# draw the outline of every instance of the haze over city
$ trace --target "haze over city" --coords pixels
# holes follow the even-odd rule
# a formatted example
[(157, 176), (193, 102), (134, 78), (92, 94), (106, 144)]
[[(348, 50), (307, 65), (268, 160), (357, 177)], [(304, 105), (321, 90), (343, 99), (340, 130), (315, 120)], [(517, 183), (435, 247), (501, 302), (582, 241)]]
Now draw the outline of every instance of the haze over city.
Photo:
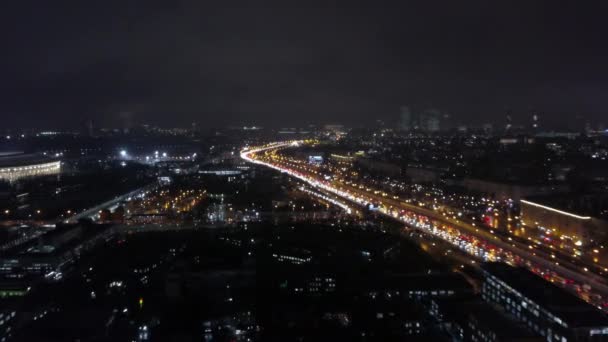
[(193, 1), (164, 2), (110, 1), (95, 3), (21, 1), (4, 4), (1, 16), (5, 35), (0, 73), (3, 90), (0, 99), (5, 127), (74, 128), (90, 118), (104, 126), (118, 125), (124, 112), (131, 113), (139, 122), (171, 127), (188, 125), (195, 120), (211, 126), (254, 124), (269, 126), (286, 126), (316, 123), (346, 123), (363, 126), (378, 119), (390, 121), (404, 104), (419, 110), (434, 108), (451, 114), (461, 125), (477, 122), (502, 123), (508, 111), (518, 120), (525, 120), (533, 112), (540, 112), (545, 123), (561, 128), (587, 120), (595, 124), (606, 115), (606, 78), (605, 3), (589, 2), (557, 6), (552, 0), (527, 3), (470, 1), (460, 2), (383, 2), (379, 4), (357, 1), (287, 3), (283, 1), (271, 1), (260, 4), (243, 1), (228, 4)]

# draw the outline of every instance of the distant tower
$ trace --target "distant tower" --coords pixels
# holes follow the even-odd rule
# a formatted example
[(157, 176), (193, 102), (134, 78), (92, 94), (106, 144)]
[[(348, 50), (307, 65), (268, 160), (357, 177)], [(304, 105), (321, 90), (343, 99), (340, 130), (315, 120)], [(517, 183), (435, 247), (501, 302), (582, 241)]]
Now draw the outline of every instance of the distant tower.
[(506, 132), (510, 132), (512, 128), (512, 115), (511, 110), (507, 110), (506, 117), (505, 130)]
[(540, 123), (539, 122), (539, 117), (537, 113), (535, 111), (532, 115), (531, 120), (531, 125), (532, 131), (537, 131), (539, 128)]
[(133, 122), (133, 112), (129, 111), (123, 111), (119, 113), (119, 116), (122, 126), (123, 133), (128, 134), (132, 128)]
[(443, 113), (442, 116), (441, 123), (441, 127), (439, 127), (445, 131), (453, 128), (452, 124), (453, 124), (451, 115), (448, 113)]
[(90, 120), (86, 120), (81, 127), (81, 134), (84, 136), (90, 137), (94, 137), (95, 135), (94, 124), (92, 119), (88, 119)]
[(194, 137), (198, 135), (198, 127), (196, 122), (193, 122), (191, 126), (191, 136)]
[(412, 115), (410, 109), (406, 106), (402, 106), (400, 109), (400, 114), (399, 129), (403, 131), (410, 131), (412, 128), (411, 124), (412, 122)]
[(493, 130), (493, 125), (490, 123), (486, 123), (482, 125), (482, 126), (484, 133), (489, 134), (491, 134)]
[(441, 112), (436, 109), (429, 109), (422, 114), (420, 118), (420, 125), (422, 130), (426, 132), (438, 132), (440, 129)]
[(90, 119), (87, 124), (87, 132), (89, 137), (93, 137), (95, 136), (94, 123), (92, 119)]

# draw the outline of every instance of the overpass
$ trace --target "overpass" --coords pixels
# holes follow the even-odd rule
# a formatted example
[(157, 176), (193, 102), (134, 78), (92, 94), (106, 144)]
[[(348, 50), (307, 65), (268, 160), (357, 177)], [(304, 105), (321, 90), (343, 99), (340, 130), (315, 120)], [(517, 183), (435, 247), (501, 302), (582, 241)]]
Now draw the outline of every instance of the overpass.
[(100, 211), (106, 209), (112, 209), (118, 206), (121, 202), (126, 201), (133, 197), (136, 197), (153, 190), (160, 185), (157, 183), (152, 183), (150, 184), (122, 195), (117, 196), (112, 199), (95, 206), (91, 208), (87, 209), (68, 218), (63, 221), (65, 223), (75, 223), (79, 221), (77, 220), (88, 218), (93, 219), (98, 217)]

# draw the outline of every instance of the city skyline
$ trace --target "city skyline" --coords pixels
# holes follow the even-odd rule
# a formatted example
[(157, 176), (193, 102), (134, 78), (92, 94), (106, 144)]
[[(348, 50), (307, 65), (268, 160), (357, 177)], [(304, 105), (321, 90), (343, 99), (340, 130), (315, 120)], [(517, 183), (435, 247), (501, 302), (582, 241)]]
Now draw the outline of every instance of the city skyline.
[(8, 35), (0, 69), (3, 75), (0, 108), (6, 127), (79, 127), (81, 122), (92, 119), (102, 126), (117, 125), (127, 112), (140, 121), (165, 126), (204, 122), (209, 126), (252, 124), (286, 126), (334, 122), (363, 126), (378, 119), (388, 121), (398, 115), (399, 107), (406, 104), (415, 108), (439, 108), (466, 124), (472, 122), (499, 122), (508, 110), (518, 117), (537, 110), (545, 124), (566, 126), (585, 121), (599, 124), (608, 109), (602, 95), (607, 91), (605, 59), (608, 52), (602, 38), (602, 4), (587, 3), (561, 7), (547, 1), (528, 4), (469, 2), (436, 6), (424, 2), (388, 3), (384, 6), (372, 6), (355, 2), (337, 3), (335, 7), (316, 1), (293, 7), (275, 0), (262, 7), (244, 3), (232, 6), (184, 1), (173, 5), (151, 4), (142, 6), (112, 0), (101, 5), (69, 4), (61, 1), (30, 6), (24, 2), (7, 4), (2, 16)]

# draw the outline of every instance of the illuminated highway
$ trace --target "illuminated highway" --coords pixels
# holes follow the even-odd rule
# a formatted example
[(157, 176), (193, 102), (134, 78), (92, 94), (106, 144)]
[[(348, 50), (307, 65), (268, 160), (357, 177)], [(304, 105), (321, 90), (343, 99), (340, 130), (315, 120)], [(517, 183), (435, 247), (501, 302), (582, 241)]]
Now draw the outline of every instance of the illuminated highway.
[(555, 255), (544, 251), (510, 237), (476, 227), (474, 223), (467, 223), (457, 218), (449, 217), (433, 210), (413, 205), (393, 195), (358, 184), (345, 184), (320, 173), (312, 167), (305, 164), (297, 164), (282, 157), (277, 157), (276, 152), (287, 147), (297, 147), (305, 142), (299, 141), (291, 141), (271, 144), (256, 148), (246, 149), (241, 152), (241, 158), (249, 162), (265, 166), (287, 174), (304, 182), (313, 187), (335, 195), (357, 205), (368, 207), (372, 204), (372, 210), (391, 217), (446, 241), (478, 259), (488, 261), (502, 261), (514, 265), (524, 266), (548, 280), (575, 292), (582, 298), (603, 309), (607, 308), (608, 286), (603, 277), (588, 271), (586, 267), (582, 269)]

